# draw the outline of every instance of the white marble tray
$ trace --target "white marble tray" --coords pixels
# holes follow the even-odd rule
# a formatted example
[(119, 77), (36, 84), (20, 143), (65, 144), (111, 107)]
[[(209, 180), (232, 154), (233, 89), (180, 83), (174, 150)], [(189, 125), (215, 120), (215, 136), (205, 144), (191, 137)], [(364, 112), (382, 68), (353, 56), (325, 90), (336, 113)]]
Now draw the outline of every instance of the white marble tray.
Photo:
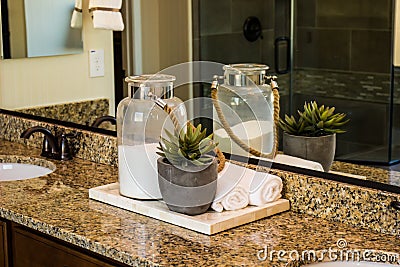
[(203, 214), (194, 216), (190, 216), (170, 211), (164, 202), (160, 201), (141, 201), (128, 198), (120, 195), (118, 182), (90, 189), (89, 190), (89, 198), (130, 211), (176, 225), (205, 234), (210, 235), (238, 226), (283, 212), (290, 209), (289, 200), (283, 199), (259, 207), (253, 206), (249, 206), (245, 209), (234, 211), (225, 211), (220, 213), (209, 211)]

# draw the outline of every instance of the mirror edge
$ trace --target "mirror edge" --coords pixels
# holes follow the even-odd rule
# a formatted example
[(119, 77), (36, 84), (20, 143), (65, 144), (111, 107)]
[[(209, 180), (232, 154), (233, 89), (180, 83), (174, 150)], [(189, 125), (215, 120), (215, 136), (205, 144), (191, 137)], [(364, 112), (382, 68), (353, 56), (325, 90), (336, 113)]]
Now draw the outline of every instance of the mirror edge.
[(4, 59), (3, 44), (3, 33), (2, 16), (2, 5), (0, 0), (0, 60), (3, 60)]

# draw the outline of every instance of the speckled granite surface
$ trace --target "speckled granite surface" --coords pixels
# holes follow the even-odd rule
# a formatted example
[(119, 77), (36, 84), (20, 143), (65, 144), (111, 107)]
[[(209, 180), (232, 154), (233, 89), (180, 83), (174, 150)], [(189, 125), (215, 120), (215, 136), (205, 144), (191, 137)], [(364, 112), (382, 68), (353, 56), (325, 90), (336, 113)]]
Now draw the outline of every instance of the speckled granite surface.
[[(300, 254), (304, 250), (322, 250), (332, 248), (337, 249), (337, 241), (344, 238), (347, 243), (346, 249), (368, 249), (399, 254), (400, 240), (399, 236), (375, 233), (337, 222), (332, 222), (305, 214), (288, 212), (255, 222), (212, 236), (204, 235), (159, 221), (116, 208), (88, 199), (88, 189), (97, 186), (117, 181), (117, 168), (78, 159), (62, 163), (53, 161), (57, 168), (55, 172), (43, 177), (23, 181), (9, 182), (0, 182), (0, 217), (8, 219), (89, 250), (111, 258), (131, 266), (150, 266), (155, 265), (174, 266), (298, 266), (300, 262), (294, 262), (288, 265), (283, 261), (278, 260), (277, 253), (273, 254), (272, 261), (268, 258), (262, 261), (258, 260), (257, 253), (263, 259), (263, 253), (266, 249), (275, 251), (282, 250), (288, 251), (297, 250)], [(16, 143), (0, 140), (0, 155), (38, 155), (40, 151)], [(303, 184), (299, 189), (294, 189), (296, 184), (301, 184), (303, 180), (289, 174), (283, 179), (292, 189), (285, 188), (285, 195), (297, 200), (295, 196), (289, 196), (296, 192), (306, 198), (313, 198), (313, 195), (304, 196), (310, 191), (301, 188), (315, 189), (312, 184)], [(298, 195), (300, 203), (295, 210), (305, 203)], [(327, 190), (325, 198), (329, 199), (331, 191)], [(329, 200), (319, 199), (322, 203)], [(295, 178), (298, 182), (289, 181)], [(339, 203), (344, 206), (350, 203)]]
[(297, 212), (311, 215), (325, 219), (341, 222), (346, 224), (396, 236), (400, 239), (400, 211), (396, 211), (390, 206), (391, 202), (400, 200), (400, 195), (381, 191), (373, 189), (365, 188), (318, 178), (290, 173), (277, 170), (271, 171), (284, 179), (284, 196), (291, 201), (291, 210)]
[[(365, 228), (384, 233), (389, 233), (393, 235), (399, 235), (400, 230), (400, 217), (399, 212), (393, 213), (390, 207), (390, 202), (397, 199), (400, 200), (397, 195), (371, 189), (363, 188), (361, 191), (359, 187), (345, 184), (341, 184), (318, 178), (296, 175), (286, 172), (275, 171), (277, 174), (285, 179), (285, 190), (287, 197), (292, 203), (292, 209), (298, 212), (308, 214)], [(115, 165), (117, 164), (117, 151), (116, 138), (114, 137), (36, 121), (26, 119), (8, 115), (0, 114), (0, 137), (14, 142), (23, 143), (37, 147), (41, 147), (43, 138), (39, 133), (27, 140), (19, 138), (20, 133), (24, 130), (35, 125), (40, 125), (56, 131), (69, 132), (77, 133), (77, 137), (71, 143), (73, 148), (76, 153), (76, 157), (94, 162)], [(373, 168), (376, 172), (376, 177), (392, 177), (392, 172)], [(39, 155), (39, 152), (33, 156)]]
[[(393, 209), (390, 205), (392, 201), (400, 201), (400, 195), (396, 194), (368, 188), (364, 188), (352, 185), (304, 175), (274, 169), (270, 172), (277, 175), (283, 179), (283, 196), (291, 202), (291, 210), (304, 214), (308, 214), (325, 219), (344, 223), (350, 225), (400, 237), (400, 212)], [(263, 171), (263, 167), (257, 167), (240, 163), (236, 163), (240, 165), (245, 165), (251, 168)], [(264, 170), (269, 172), (269, 169)]]
[(377, 168), (373, 167), (360, 165), (349, 163), (335, 161), (332, 166), (330, 170), (336, 171), (365, 176), (367, 180), (398, 186), (400, 187), (400, 172), (391, 170), (386, 170), (381, 168)]
[(94, 99), (84, 101), (74, 102), (52, 105), (21, 109), (17, 110), (16, 111), (28, 114), (49, 118), (81, 124), (86, 125), (91, 125), (96, 118), (110, 114), (109, 113), (109, 99)]

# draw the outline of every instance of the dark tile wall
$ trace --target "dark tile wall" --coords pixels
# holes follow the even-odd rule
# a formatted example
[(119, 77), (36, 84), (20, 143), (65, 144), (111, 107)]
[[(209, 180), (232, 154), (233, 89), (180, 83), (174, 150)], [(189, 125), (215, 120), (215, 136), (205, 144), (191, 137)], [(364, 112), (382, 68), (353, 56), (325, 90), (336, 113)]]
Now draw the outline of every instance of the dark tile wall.
[(201, 60), (200, 55), (200, 14), (199, 12), (200, 0), (192, 0), (192, 21), (193, 49), (193, 61), (197, 61)]
[(391, 42), (392, 35), (391, 31), (357, 30), (352, 31), (351, 45), (352, 49), (351, 54), (351, 64), (350, 69), (356, 71), (361, 71), (383, 73), (389, 73), (391, 65), (391, 48), (392, 40)]
[(232, 15), (231, 18), (232, 32), (241, 32), (243, 27), (243, 23), (247, 17), (251, 16), (255, 16), (259, 18), (264, 29), (272, 29), (274, 26), (274, 18), (273, 14), (274, 6), (274, 2), (271, 0), (232, 0), (231, 5), (231, 11)]
[(350, 66), (350, 40), (351, 36), (349, 31), (338, 29), (326, 29), (304, 28), (299, 27), (296, 33), (296, 40), (297, 44), (295, 48), (295, 61), (296, 67), (331, 69), (336, 70), (349, 70)]
[(395, 66), (394, 71), (394, 93), (393, 100), (394, 104), (393, 109), (393, 114), (392, 123), (393, 121), (392, 130), (392, 135), (391, 160), (399, 160), (400, 158), (400, 103), (400, 68)]
[(321, 27), (333, 27), (351, 29), (359, 28), (370, 29), (389, 29), (391, 26), (391, 12), (392, 4), (390, 0), (381, 0), (378, 2), (375, 0), (315, 0), (316, 6), (316, 26)]
[(296, 2), (295, 62), (295, 66), (301, 68), (312, 68), (377, 73), (389, 73), (391, 64), (392, 28), (392, 0), (382, 0), (378, 2), (373, 0), (303, 0)]
[(296, 7), (298, 11), (296, 14), (297, 14), (296, 19), (296, 25), (299, 27), (314, 27), (315, 25), (316, 11), (316, 0), (304, 0), (300, 1), (297, 1), (297, 5)]
[[(390, 72), (391, 68), (392, 28), (392, 8), (393, 0), (383, 0), (378, 2), (373, 0), (296, 0), (294, 76), (293, 90), (294, 100), (292, 110), (296, 110), (306, 101), (316, 100), (327, 105), (331, 105), (348, 114), (351, 121), (345, 134), (338, 136), (336, 156), (342, 159), (350, 159), (383, 162), (388, 161), (390, 139), (389, 138), (390, 126), (389, 122), (390, 114), (390, 101), (391, 83)], [(371, 129), (370, 121), (374, 121), (374, 130)], [(393, 94), (398, 95), (397, 89)]]
[(232, 32), (231, 19), (231, 0), (220, 0), (216, 1), (208, 0), (201, 0), (199, 5), (200, 11), (200, 33), (202, 36), (212, 34), (223, 34)]
[[(251, 62), (267, 64), (271, 67), (274, 66), (274, 57), (273, 46), (275, 35), (275, 18), (274, 14), (275, 8), (275, 0), (269, 0), (193, 0), (193, 4), (194, 16), (194, 59), (212, 61), (226, 64)], [(257, 16), (261, 22), (263, 39), (259, 39), (253, 42), (247, 41), (243, 35), (243, 26), (245, 19), (250, 16)]]

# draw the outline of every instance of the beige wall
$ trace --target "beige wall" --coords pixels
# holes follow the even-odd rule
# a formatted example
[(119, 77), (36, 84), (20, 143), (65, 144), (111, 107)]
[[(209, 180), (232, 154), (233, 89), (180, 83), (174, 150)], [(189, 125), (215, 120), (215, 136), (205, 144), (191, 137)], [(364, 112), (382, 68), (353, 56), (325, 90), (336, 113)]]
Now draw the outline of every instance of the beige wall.
[(399, 67), (400, 67), (400, 23), (400, 0), (394, 0), (396, 1), (395, 6), (395, 20), (394, 39), (395, 37), (394, 44), (394, 66)]
[(160, 67), (163, 69), (176, 64), (187, 62), (191, 60), (192, 43), (191, 26), (191, 0), (169, 0), (167, 1), (159, 0), (159, 9), (163, 12), (159, 12), (160, 28), (159, 32), (160, 44)]
[(8, 0), (9, 20), (9, 29), (11, 33), (10, 36), (10, 46), (12, 47), (11, 52), (11, 58), (17, 58), (26, 57), (27, 52), (26, 41), (26, 34), (24, 8), (24, 1)]
[(171, 66), (180, 63), (191, 61), (191, 0), (141, 0), (142, 45), (143, 73), (154, 73)]
[[(181, 63), (192, 61), (192, 49), (191, 0), (141, 0), (141, 17), (142, 45), (142, 73), (156, 73), (168, 67)], [(188, 86), (175, 91), (176, 96), (184, 100), (192, 98), (191, 86)]]
[(141, 5), (142, 45), (142, 70), (144, 74), (148, 74), (155, 73), (161, 70), (160, 67), (160, 34), (159, 5), (159, 1), (163, 0), (141, 0)]
[[(106, 98), (110, 99), (110, 110), (114, 111), (114, 89), (112, 31), (93, 29), (90, 17), (87, 10), (89, 0), (83, 0), (83, 31), (84, 53), (76, 55), (71, 55), (47, 57), (5, 60), (0, 60), (0, 108), (12, 109), (42, 105), (53, 104), (98, 98)], [(88, 51), (92, 49), (104, 49), (105, 55), (105, 77), (89, 78), (89, 60)]]

